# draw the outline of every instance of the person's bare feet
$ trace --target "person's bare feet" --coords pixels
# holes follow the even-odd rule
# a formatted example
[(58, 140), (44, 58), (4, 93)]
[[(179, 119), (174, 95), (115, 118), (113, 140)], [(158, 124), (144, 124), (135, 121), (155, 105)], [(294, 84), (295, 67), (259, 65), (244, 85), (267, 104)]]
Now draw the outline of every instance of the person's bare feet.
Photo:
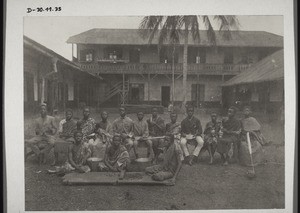
[(213, 158), (211, 158), (209, 164), (212, 165), (213, 163)]
[(223, 164), (223, 166), (227, 166), (228, 164), (228, 162), (226, 160)]
[(190, 156), (188, 163), (191, 167), (193, 164), (194, 158), (193, 154), (192, 156)]

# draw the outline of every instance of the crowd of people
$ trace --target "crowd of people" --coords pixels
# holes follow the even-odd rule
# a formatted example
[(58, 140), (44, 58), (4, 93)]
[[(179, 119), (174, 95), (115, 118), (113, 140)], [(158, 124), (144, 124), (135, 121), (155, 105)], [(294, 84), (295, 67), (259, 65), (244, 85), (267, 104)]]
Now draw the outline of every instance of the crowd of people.
[[(245, 165), (249, 165), (249, 154), (254, 159), (251, 164), (260, 163), (263, 158), (263, 151), (262, 146), (267, 143), (260, 131), (261, 127), (257, 120), (250, 116), (251, 112), (250, 106), (243, 109), (244, 118), (241, 121), (236, 118), (237, 109), (233, 106), (228, 109), (227, 117), (220, 120), (216, 112), (211, 113), (211, 120), (208, 122), (203, 131), (201, 122), (194, 114), (194, 106), (186, 106), (186, 117), (180, 122), (177, 121), (177, 113), (170, 111), (170, 122), (166, 123), (164, 119), (158, 114), (158, 109), (154, 107), (150, 118), (145, 120), (143, 111), (137, 112), (137, 119), (134, 121), (127, 116), (125, 107), (120, 107), (119, 112), (119, 117), (111, 123), (108, 121), (108, 114), (105, 110), (101, 114), (101, 122), (96, 122), (90, 115), (90, 110), (87, 106), (83, 110), (83, 118), (77, 121), (73, 117), (73, 113), (71, 109), (67, 109), (65, 113), (65, 118), (59, 122), (58, 128), (56, 127), (54, 117), (47, 115), (47, 105), (42, 103), (40, 111), (40, 117), (35, 120), (35, 136), (29, 140), (25, 140), (26, 147), (29, 147), (36, 156), (40, 164), (45, 163), (47, 156), (53, 147), (61, 142), (68, 142), (68, 159), (64, 166), (65, 171), (89, 172), (91, 170), (87, 164), (88, 159), (95, 156), (96, 151), (95, 140), (99, 141), (104, 149), (103, 156), (99, 156), (103, 159), (98, 165), (99, 171), (109, 171), (120, 172), (120, 178), (123, 179), (129, 164), (134, 160), (140, 158), (139, 145), (143, 144), (147, 146), (147, 158), (151, 161), (153, 165), (144, 169), (146, 173), (151, 175), (153, 180), (160, 181), (168, 179), (174, 182), (178, 174), (183, 163), (191, 166), (198, 161), (199, 157), (203, 152), (207, 151), (210, 157), (209, 164), (214, 164), (215, 151), (219, 153), (224, 167), (230, 163), (235, 163), (239, 162)], [(54, 165), (58, 162), (58, 153), (54, 151), (55, 156)], [(249, 151), (249, 144), (250, 144), (252, 151)]]

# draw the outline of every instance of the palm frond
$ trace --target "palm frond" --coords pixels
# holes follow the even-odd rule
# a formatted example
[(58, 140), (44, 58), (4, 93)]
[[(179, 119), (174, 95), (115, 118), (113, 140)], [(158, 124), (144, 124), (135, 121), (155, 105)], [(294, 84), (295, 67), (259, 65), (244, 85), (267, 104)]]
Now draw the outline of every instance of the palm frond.
[(231, 30), (238, 30), (239, 28), (239, 23), (236, 17), (237, 16), (227, 16), (217, 15), (219, 16), (214, 16), (214, 20), (215, 19), (220, 22), (219, 23), (220, 27), (219, 30), (221, 33), (224, 39), (228, 40), (232, 39), (231, 32)]
[(196, 16), (192, 16), (191, 19), (191, 24), (190, 22), (191, 27), (191, 31), (193, 39), (195, 42), (200, 43), (201, 37), (200, 39), (199, 26), (198, 17)]
[(214, 45), (215, 47), (216, 43), (216, 35), (214, 30), (211, 24), (209, 17), (206, 15), (204, 16), (202, 16), (203, 22), (207, 30), (207, 33), (208, 41)]
[(159, 28), (161, 25), (163, 21), (163, 16), (145, 16), (140, 24), (139, 28), (139, 32), (142, 38), (148, 38), (149, 40), (148, 39), (149, 44), (151, 44), (154, 37), (158, 32)]

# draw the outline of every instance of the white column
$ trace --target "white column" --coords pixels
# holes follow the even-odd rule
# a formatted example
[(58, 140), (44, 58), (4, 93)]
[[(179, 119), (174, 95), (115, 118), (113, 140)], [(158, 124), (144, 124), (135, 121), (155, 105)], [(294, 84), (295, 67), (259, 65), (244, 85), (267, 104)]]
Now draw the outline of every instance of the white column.
[(41, 103), (44, 103), (45, 99), (45, 78), (42, 78), (41, 93)]

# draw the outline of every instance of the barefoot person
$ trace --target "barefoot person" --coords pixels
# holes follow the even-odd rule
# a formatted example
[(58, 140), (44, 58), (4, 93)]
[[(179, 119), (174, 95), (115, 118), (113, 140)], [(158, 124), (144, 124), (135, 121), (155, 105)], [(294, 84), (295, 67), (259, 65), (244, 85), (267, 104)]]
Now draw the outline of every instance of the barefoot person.
[(154, 155), (152, 145), (152, 141), (148, 139), (149, 135), (148, 124), (144, 119), (144, 113), (142, 112), (138, 112), (137, 114), (138, 120), (134, 122), (133, 135), (134, 133), (134, 149), (135, 157), (137, 158), (139, 157), (137, 153), (139, 143), (144, 142), (146, 143), (148, 147), (148, 151), (150, 154), (150, 159), (154, 159)]
[[(202, 128), (200, 120), (195, 117), (194, 114), (194, 110), (193, 106), (188, 106), (187, 109), (187, 116), (181, 123), (181, 142), (180, 140), (181, 147), (184, 153), (184, 162), (189, 163), (187, 164), (192, 165), (196, 157), (197, 158), (198, 157), (201, 150), (204, 144), (204, 142), (201, 136), (202, 132)], [(187, 148), (187, 144), (196, 144), (194, 145), (196, 146), (191, 156)]]
[(76, 131), (74, 134), (74, 136), (75, 142), (69, 146), (68, 153), (69, 164), (71, 165), (71, 170), (73, 170), (77, 171), (81, 173), (85, 173), (90, 171), (89, 165), (88, 167), (87, 164), (87, 160), (90, 156), (91, 158), (91, 151), (86, 143), (84, 143), (83, 139), (83, 135), (80, 131)]
[(241, 139), (241, 143), (239, 149), (239, 158), (240, 164), (248, 166), (251, 166), (250, 152), (248, 143), (250, 143), (251, 147), (252, 163), (255, 165), (262, 163), (264, 159), (264, 155), (263, 148), (262, 146), (266, 144), (265, 140), (266, 141), (261, 132), (261, 126), (255, 118), (250, 116), (251, 112), (251, 110), (249, 106), (245, 106), (243, 110), (244, 117), (241, 121), (242, 125)]
[(127, 166), (130, 162), (129, 154), (127, 150), (121, 143), (122, 138), (118, 135), (114, 135), (113, 138), (112, 143), (107, 147), (104, 159), (104, 164), (102, 161), (99, 165), (99, 166), (102, 171), (105, 170), (116, 172), (120, 172), (120, 174), (119, 178), (123, 180), (127, 167)]
[(180, 147), (179, 144), (174, 142), (174, 136), (166, 136), (165, 139), (166, 150), (164, 154), (164, 159), (162, 163), (157, 165), (151, 166), (146, 168), (145, 172), (148, 174), (152, 175), (152, 179), (156, 181), (161, 181), (165, 180), (170, 179), (171, 184), (174, 185), (182, 164), (181, 160), (182, 152)]
[(238, 148), (239, 136), (241, 132), (241, 122), (235, 118), (236, 111), (236, 107), (230, 107), (228, 110), (228, 119), (224, 121), (222, 121), (222, 130), (223, 134), (221, 138), (219, 138), (217, 146), (217, 152), (220, 153), (221, 157), (223, 161), (223, 165), (228, 165), (229, 155), (229, 151), (232, 145), (233, 145), (233, 157), (235, 161), (237, 161), (238, 153)]
[(211, 113), (211, 121), (207, 123), (207, 124), (204, 131), (204, 145), (202, 150), (208, 150), (210, 158), (210, 160), (209, 164), (213, 164), (214, 154), (217, 146), (217, 142), (219, 137), (219, 133), (221, 129), (221, 123), (219, 122), (217, 122), (217, 114), (215, 113)]
[(132, 140), (133, 132), (133, 121), (127, 116), (126, 115), (126, 110), (124, 107), (120, 107), (119, 111), (120, 115), (120, 117), (115, 120), (112, 125), (112, 133), (114, 134), (118, 134), (120, 135), (122, 139), (122, 143), (126, 148), (129, 153), (133, 145), (133, 138)]
[(173, 134), (175, 142), (176, 143), (180, 143), (180, 138), (181, 126), (180, 122), (177, 122), (177, 114), (174, 112), (173, 111), (170, 115), (170, 118), (171, 122), (167, 123), (166, 126), (166, 136), (172, 136)]
[(59, 152), (63, 151), (64, 147), (67, 152), (67, 146), (58, 143), (68, 142), (70, 143), (74, 142), (74, 132), (75, 132), (77, 127), (77, 123), (73, 118), (73, 111), (70, 109), (66, 109), (65, 115), (65, 119), (61, 120), (59, 124), (58, 133), (59, 138), (57, 140), (54, 146), (54, 151), (55, 159), (52, 165), (55, 165), (58, 161), (58, 156)]
[(46, 158), (50, 151), (53, 147), (55, 142), (55, 138), (54, 136), (57, 130), (54, 117), (47, 115), (47, 105), (45, 104), (41, 104), (40, 109), (40, 117), (35, 120), (35, 132), (36, 136), (28, 140), (25, 140), (26, 145), (31, 148), (31, 149), (35, 154), (38, 158), (39, 164), (44, 163), (46, 162)]
[[(148, 119), (147, 120), (149, 131), (150, 138), (151, 137), (163, 137), (165, 134), (165, 125), (164, 121), (158, 114), (158, 110), (155, 106), (153, 109), (152, 107), (152, 116)], [(164, 142), (164, 139), (159, 139), (155, 138), (157, 139), (152, 139), (154, 155), (154, 161), (158, 161), (157, 160), (158, 155), (163, 151), (158, 147)]]

